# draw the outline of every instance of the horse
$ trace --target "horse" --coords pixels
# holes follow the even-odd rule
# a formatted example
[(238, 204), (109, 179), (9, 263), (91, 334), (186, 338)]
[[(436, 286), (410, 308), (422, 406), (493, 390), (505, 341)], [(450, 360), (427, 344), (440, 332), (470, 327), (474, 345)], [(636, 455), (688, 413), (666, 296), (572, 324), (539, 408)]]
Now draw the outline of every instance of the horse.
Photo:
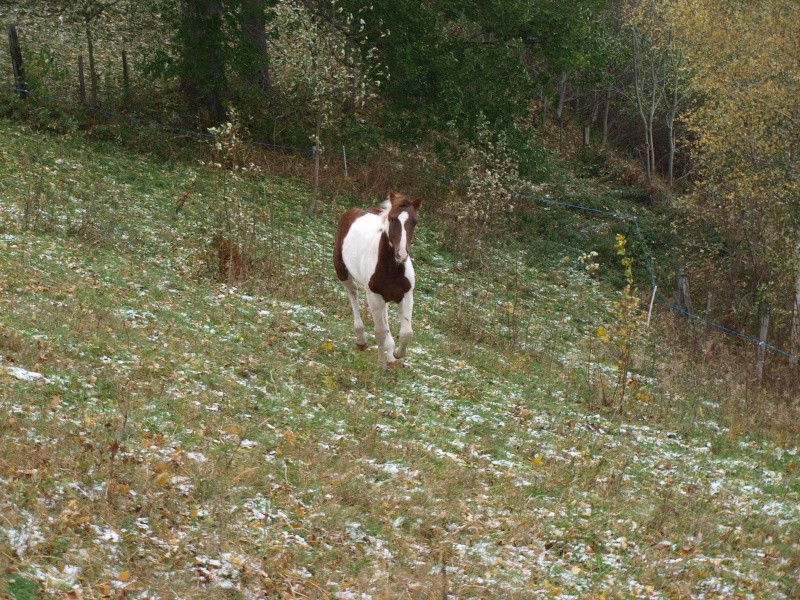
[[(378, 364), (383, 367), (398, 365), (397, 361), (405, 356), (413, 334), (411, 325), (415, 276), (409, 250), (417, 220), (417, 212), (423, 204), (423, 198), (410, 199), (405, 195), (389, 191), (387, 200), (381, 206), (368, 209), (350, 208), (340, 218), (334, 242), (333, 261), (337, 277), (346, 288), (353, 314), (357, 347), (363, 351), (368, 347), (360, 311), (357, 285), (364, 288), (378, 343)], [(387, 305), (391, 302), (398, 302), (400, 323), (399, 342), (396, 348), (389, 326)]]

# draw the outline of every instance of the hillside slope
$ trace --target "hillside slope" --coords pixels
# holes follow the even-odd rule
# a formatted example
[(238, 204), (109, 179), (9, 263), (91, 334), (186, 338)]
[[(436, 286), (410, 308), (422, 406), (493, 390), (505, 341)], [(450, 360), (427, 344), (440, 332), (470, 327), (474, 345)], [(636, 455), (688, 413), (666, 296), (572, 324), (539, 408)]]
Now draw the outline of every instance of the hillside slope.
[[(440, 249), (435, 224), (421, 221), (412, 251), (419, 280), (414, 319), (416, 336), (402, 370), (377, 371), (374, 349), (356, 351), (348, 304), (328, 262), (334, 221), (347, 199), (337, 199), (312, 220), (302, 216), (308, 190), (299, 182), (263, 175), (234, 181), (209, 165), (165, 161), (71, 138), (53, 137), (1, 122), (0, 190), (0, 432), (0, 589), (15, 599), (52, 595), (200, 598), (219, 597), (399, 598), (798, 597), (800, 494), (798, 445), (732, 434), (711, 418), (713, 402), (699, 398), (693, 435), (598, 408), (593, 395), (595, 378), (614, 369), (597, 363), (600, 352), (588, 341), (610, 318), (616, 293), (590, 278), (576, 260), (539, 261), (525, 249), (486, 249), (485, 269), (475, 273)], [(221, 210), (235, 207), (257, 250), (254, 280), (240, 288), (215, 282), (211, 241)], [(668, 405), (681, 401), (660, 382), (642, 377), (650, 403)]]

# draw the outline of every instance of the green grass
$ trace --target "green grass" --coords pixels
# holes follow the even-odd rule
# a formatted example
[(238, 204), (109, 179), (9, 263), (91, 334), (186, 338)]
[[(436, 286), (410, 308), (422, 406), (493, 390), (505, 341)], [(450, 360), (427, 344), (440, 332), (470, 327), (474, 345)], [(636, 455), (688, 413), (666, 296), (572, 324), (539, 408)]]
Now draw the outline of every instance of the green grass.
[[(349, 305), (328, 261), (333, 228), (341, 207), (363, 200), (329, 198), (315, 218), (305, 218), (306, 184), (270, 175), (236, 178), (196, 161), (172, 163), (92, 140), (50, 136), (2, 122), (0, 230), (0, 536), (0, 590), (16, 599), (78, 591), (85, 596), (173, 597), (441, 598), (445, 591), (459, 598), (796, 597), (800, 530), (797, 437), (768, 428), (742, 429), (744, 409), (714, 386), (718, 395), (693, 394), (666, 373), (677, 363), (661, 338), (644, 336), (636, 371), (651, 400), (629, 401), (616, 419), (602, 401), (599, 381), (613, 379), (614, 352), (597, 341), (595, 329), (611, 323), (615, 290), (585, 274), (572, 245), (488, 242), (482, 270), (458, 267), (459, 257), (441, 249), (435, 201), (422, 217), (412, 252), (419, 280), (414, 316), (415, 338), (403, 369), (378, 371), (375, 350), (356, 351)], [(242, 235), (257, 259), (256, 278), (236, 287), (215, 282), (211, 237), (221, 224)], [(242, 213), (233, 224), (221, 217), (227, 199), (242, 199)], [(20, 378), (27, 371), (43, 376), (29, 381)], [(176, 198), (187, 198), (176, 214)]]

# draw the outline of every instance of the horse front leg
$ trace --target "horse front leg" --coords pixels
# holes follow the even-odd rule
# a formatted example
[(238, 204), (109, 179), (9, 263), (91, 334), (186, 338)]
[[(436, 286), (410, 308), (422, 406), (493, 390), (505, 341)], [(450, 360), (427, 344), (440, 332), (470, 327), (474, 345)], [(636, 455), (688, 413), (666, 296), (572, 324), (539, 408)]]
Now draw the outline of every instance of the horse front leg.
[(399, 344), (393, 354), (395, 358), (399, 359), (404, 357), (413, 335), (411, 323), (413, 307), (413, 296), (412, 291), (408, 291), (399, 304), (399, 317), (400, 323)]
[(368, 291), (367, 294), (367, 299), (374, 323), (376, 340), (378, 345), (378, 362), (381, 367), (392, 366), (397, 362), (393, 353), (394, 347), (394, 340), (389, 330), (388, 313), (388, 306), (381, 296)]
[(367, 347), (367, 343), (364, 326), (362, 319), (358, 298), (357, 286), (350, 276), (343, 283), (347, 290), (349, 299), (353, 314), (354, 320), (354, 326), (356, 334), (356, 343), (358, 348), (364, 351)]

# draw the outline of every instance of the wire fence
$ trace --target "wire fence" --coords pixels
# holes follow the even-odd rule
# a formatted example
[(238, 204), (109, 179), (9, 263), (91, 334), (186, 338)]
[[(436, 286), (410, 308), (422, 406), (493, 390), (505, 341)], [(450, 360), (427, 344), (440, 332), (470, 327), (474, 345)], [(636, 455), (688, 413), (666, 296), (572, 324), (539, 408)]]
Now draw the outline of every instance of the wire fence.
[(766, 341), (743, 333), (718, 323), (671, 302), (662, 295), (657, 295), (658, 287), (654, 269), (652, 256), (642, 233), (638, 216), (611, 211), (607, 211), (575, 204), (556, 201), (548, 198), (528, 195), (522, 195), (522, 197), (550, 205), (555, 205), (589, 214), (612, 218), (633, 223), (637, 237), (644, 250), (647, 270), (650, 277), (651, 292), (656, 301), (662, 306), (681, 316), (728, 335), (758, 346), (762, 346), (794, 362), (798, 362), (798, 356)]
[[(651, 310), (654, 300), (659, 305), (686, 319), (740, 340), (746, 343), (764, 348), (795, 363), (800, 361), (799, 356), (766, 341), (725, 326), (674, 303), (659, 290), (656, 277), (653, 258), (646, 240), (643, 234), (639, 216), (585, 206), (579, 204), (555, 200), (545, 195), (523, 192), (516, 195), (521, 199), (550, 206), (555, 206), (592, 216), (613, 219), (631, 224), (644, 255), (644, 262), (649, 278), (651, 297)], [(208, 131), (166, 124), (154, 119), (141, 117), (117, 110), (81, 104), (80, 109), (112, 119), (117, 119), (138, 125), (155, 128), (182, 136), (203, 140), (213, 139), (214, 134)], [(253, 146), (281, 153), (306, 156), (313, 156), (314, 149), (248, 138), (247, 143)], [(75, 108), (75, 101), (39, 93), (38, 98), (50, 102)], [(392, 168), (401, 167), (405, 170), (416, 172), (422, 177), (435, 177), (431, 172), (404, 164), (386, 164)], [(11, 92), (18, 95), (22, 92), (29, 98), (38, 96), (25, 89), (10, 85)], [(468, 182), (458, 182), (438, 174), (439, 183), (455, 185), (468, 185)], [(368, 164), (377, 164), (357, 156), (348, 156), (347, 161)]]

